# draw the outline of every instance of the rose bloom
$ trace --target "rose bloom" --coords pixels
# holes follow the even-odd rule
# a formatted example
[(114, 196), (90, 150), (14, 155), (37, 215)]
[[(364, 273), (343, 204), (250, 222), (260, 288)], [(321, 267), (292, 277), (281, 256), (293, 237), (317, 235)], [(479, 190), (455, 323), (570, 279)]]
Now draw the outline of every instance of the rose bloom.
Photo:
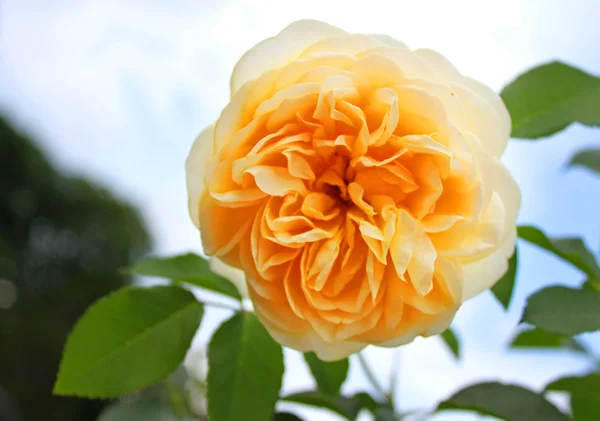
[(520, 190), (499, 159), (510, 135), (511, 119), (500, 97), (483, 84), (460, 74), (442, 55), (430, 50), (412, 50), (388, 36), (350, 34), (324, 23), (300, 20), (248, 51), (235, 66), (231, 80), (231, 98), (215, 125), (204, 130), (195, 141), (186, 164), (190, 214), (200, 232), (205, 253), (219, 260), (212, 263), (215, 270), (230, 274), (243, 274), (255, 312), (271, 335), (283, 345), (301, 351), (314, 351), (323, 360), (338, 360), (371, 344), (388, 347), (409, 343), (418, 335), (429, 336), (444, 332), (463, 301), (489, 288), (507, 271), (507, 260), (514, 251)]

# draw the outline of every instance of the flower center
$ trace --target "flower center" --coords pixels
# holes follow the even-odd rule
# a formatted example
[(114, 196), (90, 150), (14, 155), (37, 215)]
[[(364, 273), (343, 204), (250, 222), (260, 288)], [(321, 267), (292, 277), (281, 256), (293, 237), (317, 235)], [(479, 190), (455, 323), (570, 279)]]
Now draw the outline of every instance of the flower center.
[(322, 173), (315, 184), (316, 190), (326, 194), (335, 200), (337, 204), (345, 207), (351, 205), (351, 199), (348, 193), (348, 185), (354, 181), (355, 173), (350, 166), (350, 159), (335, 152), (328, 158), (324, 160), (328, 168)]

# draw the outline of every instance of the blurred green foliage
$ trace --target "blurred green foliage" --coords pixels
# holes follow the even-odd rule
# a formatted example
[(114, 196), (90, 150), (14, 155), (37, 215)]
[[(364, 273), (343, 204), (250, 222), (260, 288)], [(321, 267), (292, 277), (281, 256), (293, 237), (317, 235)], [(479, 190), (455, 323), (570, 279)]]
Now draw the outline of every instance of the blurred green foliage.
[(16, 132), (5, 119), (0, 118), (0, 267), (0, 421), (93, 421), (107, 402), (52, 396), (52, 389), (66, 337), (75, 322), (93, 301), (130, 282), (130, 276), (117, 272), (118, 268), (128, 266), (150, 250), (151, 239), (137, 211), (131, 204), (116, 198), (107, 190), (82, 178), (66, 175), (56, 170), (31, 139)]

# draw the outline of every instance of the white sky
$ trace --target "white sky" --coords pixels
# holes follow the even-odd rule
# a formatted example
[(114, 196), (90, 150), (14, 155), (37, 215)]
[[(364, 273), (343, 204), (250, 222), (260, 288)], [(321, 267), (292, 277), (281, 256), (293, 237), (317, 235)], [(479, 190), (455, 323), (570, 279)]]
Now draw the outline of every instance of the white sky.
[[(234, 64), (245, 50), (300, 18), (319, 18), (351, 32), (387, 33), (414, 47), (432, 47), (447, 56), (461, 71), (498, 89), (528, 67), (557, 57), (600, 75), (600, 57), (596, 53), (600, 38), (597, 27), (600, 5), (596, 0), (460, 1), (359, 1), (303, 0), (298, 2), (246, 0), (151, 0), (6, 0), (0, 4), (0, 108), (38, 137), (56, 163), (68, 171), (85, 174), (139, 204), (154, 234), (159, 254), (172, 254), (190, 250), (199, 251), (199, 236), (188, 219), (184, 178), (184, 161), (196, 133), (215, 120), (228, 98), (228, 79)], [(403, 410), (431, 407), (460, 387), (478, 380), (500, 379), (539, 388), (562, 373), (581, 372), (587, 368), (584, 360), (564, 353), (506, 352), (505, 345), (515, 332), (526, 296), (546, 284), (580, 282), (581, 274), (528, 245), (522, 245), (520, 278), (511, 310), (506, 316), (487, 292), (464, 305), (453, 324), (462, 339), (464, 358), (457, 364), (437, 338), (417, 341), (400, 349), (400, 382), (396, 398)], [(524, 198), (520, 223), (536, 223), (552, 234), (583, 235), (592, 248), (598, 251), (600, 235), (597, 214), (600, 195), (600, 180), (581, 170), (564, 170), (565, 164), (574, 150), (600, 142), (600, 131), (575, 126), (545, 142), (511, 142), (503, 158), (522, 188)], [(310, 387), (312, 381), (297, 352), (286, 352), (285, 392)], [(365, 353), (385, 385), (389, 380), (393, 351), (371, 348)], [(205, 341), (210, 332), (227, 313), (215, 310), (208, 312), (198, 342)], [(353, 366), (345, 389), (351, 391), (370, 387), (357, 366)], [(338, 420), (336, 416), (320, 411), (301, 410), (308, 420)], [(443, 415), (434, 419), (480, 419), (465, 415)], [(599, 336), (589, 335), (585, 338), (600, 348)]]

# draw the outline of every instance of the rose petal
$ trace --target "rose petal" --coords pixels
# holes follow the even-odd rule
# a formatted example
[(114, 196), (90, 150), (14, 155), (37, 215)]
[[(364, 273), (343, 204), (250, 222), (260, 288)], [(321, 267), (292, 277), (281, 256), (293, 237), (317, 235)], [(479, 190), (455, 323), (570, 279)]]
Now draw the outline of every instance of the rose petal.
[(194, 142), (186, 161), (186, 180), (188, 196), (188, 207), (190, 216), (195, 225), (199, 228), (199, 212), (200, 200), (205, 188), (205, 175), (208, 163), (213, 156), (214, 124), (204, 129), (198, 136)]
[(505, 207), (505, 220), (504, 227), (506, 227), (505, 236), (495, 251), (482, 259), (468, 264), (464, 266), (463, 295), (464, 299), (466, 300), (493, 286), (502, 276), (508, 268), (508, 260), (514, 251), (516, 236), (516, 221), (521, 201), (521, 194), (518, 186), (513, 179), (504, 165), (496, 160), (494, 167), (494, 186)]
[(310, 20), (301, 20), (293, 23), (284, 29), (275, 37), (264, 40), (247, 52), (237, 63), (232, 74), (230, 85), (232, 97), (246, 82), (257, 78), (270, 69), (279, 68), (296, 58), (309, 46), (329, 37), (344, 35), (346, 33), (340, 29), (318, 21)]
[(435, 261), (437, 257), (437, 252), (434, 245), (427, 234), (419, 227), (420, 232), (417, 237), (413, 254), (407, 269), (409, 275), (412, 283), (417, 292), (423, 296), (429, 293), (433, 286), (433, 278)]
[(282, 196), (291, 191), (296, 191), (302, 194), (306, 194), (306, 188), (303, 182), (290, 174), (286, 168), (266, 166), (256, 166), (246, 170), (246, 172), (253, 175), (258, 188), (267, 194), (273, 196)]
[(215, 257), (209, 258), (209, 266), (211, 271), (231, 281), (236, 287), (240, 293), (241, 296), (245, 298), (248, 297), (248, 289), (246, 284), (244, 272), (241, 270), (232, 266), (228, 265), (221, 260)]

